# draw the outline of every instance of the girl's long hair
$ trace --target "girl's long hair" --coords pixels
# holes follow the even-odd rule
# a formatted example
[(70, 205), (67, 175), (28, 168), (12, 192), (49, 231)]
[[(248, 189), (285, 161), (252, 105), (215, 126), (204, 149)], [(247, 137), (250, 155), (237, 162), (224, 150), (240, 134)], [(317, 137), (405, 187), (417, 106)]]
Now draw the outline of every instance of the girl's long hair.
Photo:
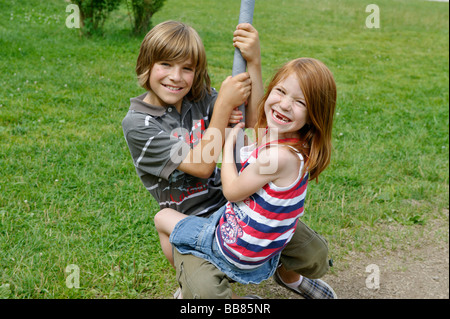
[(300, 140), (298, 143), (290, 144), (296, 148), (306, 159), (305, 163), (306, 169), (310, 175), (309, 179), (318, 181), (318, 177), (323, 170), (327, 167), (330, 161), (332, 147), (331, 140), (332, 128), (337, 96), (336, 87), (333, 75), (329, 69), (320, 61), (310, 58), (300, 58), (291, 61), (282, 66), (275, 74), (271, 81), (263, 98), (258, 105), (258, 118), (255, 128), (256, 134), (267, 127), (267, 120), (264, 108), (265, 103), (270, 93), (275, 86), (292, 74), (296, 75), (301, 89), (305, 98), (308, 115), (307, 123), (299, 130)]

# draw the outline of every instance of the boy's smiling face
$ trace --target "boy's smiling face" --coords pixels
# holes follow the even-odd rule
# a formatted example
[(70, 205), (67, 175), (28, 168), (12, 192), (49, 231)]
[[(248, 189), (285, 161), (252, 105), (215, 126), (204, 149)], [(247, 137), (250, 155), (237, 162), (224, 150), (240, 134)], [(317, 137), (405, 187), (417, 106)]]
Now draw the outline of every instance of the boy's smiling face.
[(145, 101), (153, 105), (160, 106), (165, 106), (174, 105), (180, 113), (183, 97), (187, 95), (191, 89), (193, 84), (195, 73), (195, 67), (193, 67), (191, 61), (188, 60), (183, 62), (167, 61), (160, 61), (154, 64), (151, 70), (149, 81), (151, 90), (146, 97)]

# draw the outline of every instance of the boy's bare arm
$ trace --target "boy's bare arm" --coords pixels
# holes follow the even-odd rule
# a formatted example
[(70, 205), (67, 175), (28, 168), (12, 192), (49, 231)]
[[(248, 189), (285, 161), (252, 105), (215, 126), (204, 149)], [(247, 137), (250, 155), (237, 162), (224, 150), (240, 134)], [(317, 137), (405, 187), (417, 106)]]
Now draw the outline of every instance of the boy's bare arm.
[(225, 129), (228, 127), (230, 115), (234, 108), (242, 104), (248, 99), (251, 89), (251, 81), (249, 73), (243, 73), (233, 77), (228, 77), (222, 84), (214, 108), (213, 114), (208, 128), (205, 132), (200, 143), (197, 144), (188, 154), (178, 167), (179, 170), (194, 176), (202, 178), (208, 178), (214, 170), (225, 139)]

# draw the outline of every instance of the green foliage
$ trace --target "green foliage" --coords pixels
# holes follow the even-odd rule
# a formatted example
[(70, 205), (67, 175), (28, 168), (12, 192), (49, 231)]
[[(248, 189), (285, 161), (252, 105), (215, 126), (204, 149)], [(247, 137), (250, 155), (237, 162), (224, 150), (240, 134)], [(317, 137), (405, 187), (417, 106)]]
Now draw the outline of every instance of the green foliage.
[(120, 4), (125, 3), (128, 11), (128, 15), (132, 24), (132, 32), (136, 35), (140, 35), (149, 31), (151, 27), (151, 18), (157, 11), (161, 9), (165, 1), (166, 0), (71, 0), (74, 4), (78, 5), (80, 12), (81, 29), (83, 34), (89, 36), (95, 34), (102, 34), (104, 26), (106, 21), (113, 11), (119, 8)]
[(78, 6), (80, 10), (80, 17), (81, 27), (85, 35), (90, 35), (101, 32), (105, 22), (110, 12), (117, 8), (122, 0), (72, 0), (72, 2)]
[(132, 12), (133, 18), (133, 32), (136, 34), (141, 34), (145, 33), (149, 31), (151, 27), (151, 18), (157, 11), (161, 9), (165, 1), (166, 0), (125, 0), (127, 4), (128, 10)]

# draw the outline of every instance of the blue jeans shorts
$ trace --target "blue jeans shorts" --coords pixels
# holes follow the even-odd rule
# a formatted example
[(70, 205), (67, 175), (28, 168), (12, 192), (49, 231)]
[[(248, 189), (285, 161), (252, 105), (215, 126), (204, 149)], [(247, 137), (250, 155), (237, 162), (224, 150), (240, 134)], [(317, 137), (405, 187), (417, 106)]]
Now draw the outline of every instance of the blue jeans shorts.
[(215, 238), (215, 232), (220, 218), (225, 210), (225, 206), (207, 218), (195, 216), (189, 216), (178, 222), (171, 234), (170, 241), (179, 252), (184, 255), (190, 254), (208, 261), (216, 267), (232, 280), (245, 284), (253, 283), (257, 284), (271, 277), (276, 270), (280, 256), (280, 254), (274, 256), (258, 268), (248, 270), (239, 268), (227, 261), (217, 246), (217, 242)]

